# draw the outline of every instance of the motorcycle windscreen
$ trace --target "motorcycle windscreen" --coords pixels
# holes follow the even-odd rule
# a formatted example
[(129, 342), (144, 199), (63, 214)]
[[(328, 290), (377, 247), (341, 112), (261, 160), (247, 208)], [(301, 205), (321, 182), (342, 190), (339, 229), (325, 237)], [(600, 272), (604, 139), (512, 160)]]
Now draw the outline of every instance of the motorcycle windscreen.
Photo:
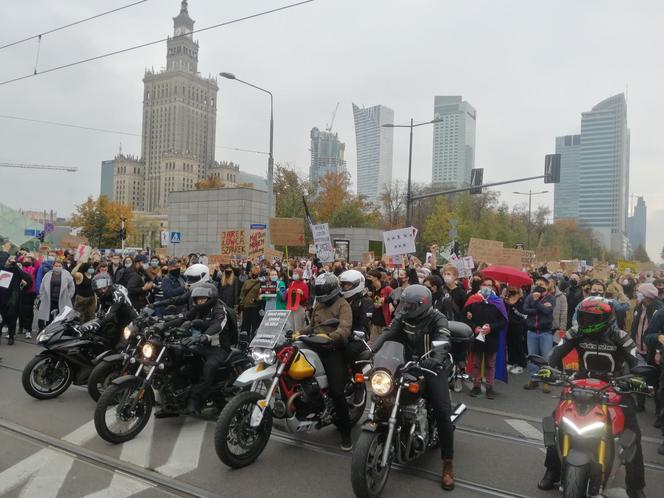
[(376, 351), (374, 359), (374, 369), (382, 369), (394, 374), (400, 366), (404, 364), (404, 347), (402, 343), (391, 341), (386, 341), (377, 353)]
[(75, 317), (76, 312), (71, 308), (67, 306), (55, 319), (42, 330), (47, 335), (51, 335), (62, 331), (66, 328), (66, 323)]

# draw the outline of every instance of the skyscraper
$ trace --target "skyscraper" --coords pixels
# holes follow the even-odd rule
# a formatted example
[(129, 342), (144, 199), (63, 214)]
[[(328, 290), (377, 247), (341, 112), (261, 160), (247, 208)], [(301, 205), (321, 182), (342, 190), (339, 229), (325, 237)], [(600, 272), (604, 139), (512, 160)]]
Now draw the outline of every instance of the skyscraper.
[(640, 246), (644, 249), (646, 248), (646, 238), (647, 216), (647, 207), (644, 198), (639, 196), (636, 204), (634, 208), (633, 215), (628, 218), (627, 225), (628, 236), (632, 252)]
[(114, 167), (114, 160), (106, 160), (101, 162), (101, 177), (100, 192), (100, 196), (106, 196), (109, 200), (113, 201)]
[(623, 93), (605, 99), (589, 111), (582, 113), (579, 165), (579, 219), (582, 224), (595, 230), (600, 235), (602, 242), (612, 251), (625, 256), (627, 247), (626, 226), (628, 211), (630, 137), (627, 122), (627, 106)]
[(384, 128), (383, 124), (394, 124), (394, 111), (382, 105), (378, 105), (367, 108), (361, 108), (353, 103), (353, 110), (356, 136), (357, 152), (357, 193), (370, 202), (377, 203), (380, 194), (385, 186), (390, 184), (392, 179), (393, 137), (393, 128)]
[(309, 172), (309, 180), (312, 185), (317, 186), (320, 179), (329, 173), (338, 173), (346, 170), (346, 161), (344, 160), (345, 144), (339, 141), (337, 133), (333, 133), (326, 131), (320, 131), (317, 127), (313, 127), (310, 133), (311, 143), (311, 162)]
[(555, 153), (561, 155), (561, 171), (560, 182), (554, 185), (554, 220), (565, 219), (578, 219), (579, 209), (579, 165), (581, 145), (581, 134), (556, 137), (556, 142)]
[(174, 36), (167, 41), (167, 68), (159, 72), (146, 71), (144, 78), (144, 91), (142, 137), (142, 158), (146, 166), (145, 196), (144, 209), (151, 212), (163, 210), (166, 205), (168, 191), (192, 189), (195, 182), (205, 177), (214, 159), (218, 84), (215, 79), (201, 77), (197, 68), (199, 44), (192, 37), (194, 22), (189, 16), (187, 0), (182, 0), (179, 14), (174, 19)]
[(462, 96), (434, 96), (434, 119), (440, 119), (441, 121), (433, 125), (433, 143), (432, 180), (434, 184), (460, 188), (470, 184), (471, 178), (471, 171), (474, 167), (475, 161), (476, 111), (468, 102), (462, 100)]

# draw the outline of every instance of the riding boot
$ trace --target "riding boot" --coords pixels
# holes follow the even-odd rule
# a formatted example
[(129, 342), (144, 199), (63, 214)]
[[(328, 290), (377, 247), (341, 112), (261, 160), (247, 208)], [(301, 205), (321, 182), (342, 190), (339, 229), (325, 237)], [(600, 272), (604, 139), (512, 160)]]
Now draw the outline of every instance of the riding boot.
[(453, 474), (453, 459), (443, 459), (443, 467), (442, 474), (441, 485), (444, 490), (450, 491), (454, 489), (455, 484)]
[(550, 490), (555, 488), (555, 485), (560, 479), (559, 473), (553, 469), (547, 468), (546, 472), (541, 480), (538, 484), (538, 488), (544, 490)]
[(643, 488), (639, 489), (634, 489), (636, 490), (628, 489), (626, 490), (629, 498), (646, 498)]

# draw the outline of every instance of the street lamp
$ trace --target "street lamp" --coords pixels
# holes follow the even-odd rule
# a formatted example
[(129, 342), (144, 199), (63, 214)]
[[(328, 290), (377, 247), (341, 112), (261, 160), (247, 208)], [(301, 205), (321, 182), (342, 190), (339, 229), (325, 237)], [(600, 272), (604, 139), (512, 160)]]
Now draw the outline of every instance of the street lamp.
[(522, 195), (526, 195), (529, 197), (528, 220), (527, 232), (528, 236), (528, 249), (531, 250), (531, 221), (532, 199), (532, 195), (538, 195), (545, 194), (549, 192), (548, 190), (537, 192), (533, 192), (531, 189), (527, 192), (513, 192), (513, 194)]
[[(268, 170), (267, 174), (268, 204), (268, 224), (270, 218), (274, 216), (273, 173), (274, 166), (273, 147), (273, 134), (274, 130), (273, 111), (273, 94), (268, 90), (238, 78), (233, 73), (225, 72), (218, 73), (221, 77), (239, 82), (268, 94), (270, 98), (270, 120), (269, 143)], [(269, 245), (269, 230), (266, 233), (266, 240)]]
[(415, 124), (413, 118), (412, 117), (409, 124), (405, 125), (385, 124), (381, 127), (392, 128), (410, 128), (409, 154), (407, 187), (406, 208), (406, 228), (412, 225), (412, 186), (411, 182), (412, 164), (413, 133), (413, 128), (425, 125), (432, 124), (443, 121), (443, 119), (436, 119), (426, 122)]

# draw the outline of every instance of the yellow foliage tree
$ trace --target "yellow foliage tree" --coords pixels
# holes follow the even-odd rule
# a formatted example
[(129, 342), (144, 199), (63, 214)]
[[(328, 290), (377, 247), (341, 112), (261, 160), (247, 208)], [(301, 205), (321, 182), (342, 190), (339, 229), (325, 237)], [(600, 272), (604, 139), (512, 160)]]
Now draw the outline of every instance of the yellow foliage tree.
[(133, 230), (133, 214), (131, 206), (124, 205), (119, 203), (110, 201), (105, 195), (95, 199), (91, 196), (81, 205), (76, 206), (76, 211), (72, 216), (71, 223), (74, 228), (81, 228), (81, 232), (88, 240), (91, 245), (100, 248), (118, 247), (121, 243), (119, 232), (121, 224), (121, 218), (125, 218), (125, 228), (129, 236)]

